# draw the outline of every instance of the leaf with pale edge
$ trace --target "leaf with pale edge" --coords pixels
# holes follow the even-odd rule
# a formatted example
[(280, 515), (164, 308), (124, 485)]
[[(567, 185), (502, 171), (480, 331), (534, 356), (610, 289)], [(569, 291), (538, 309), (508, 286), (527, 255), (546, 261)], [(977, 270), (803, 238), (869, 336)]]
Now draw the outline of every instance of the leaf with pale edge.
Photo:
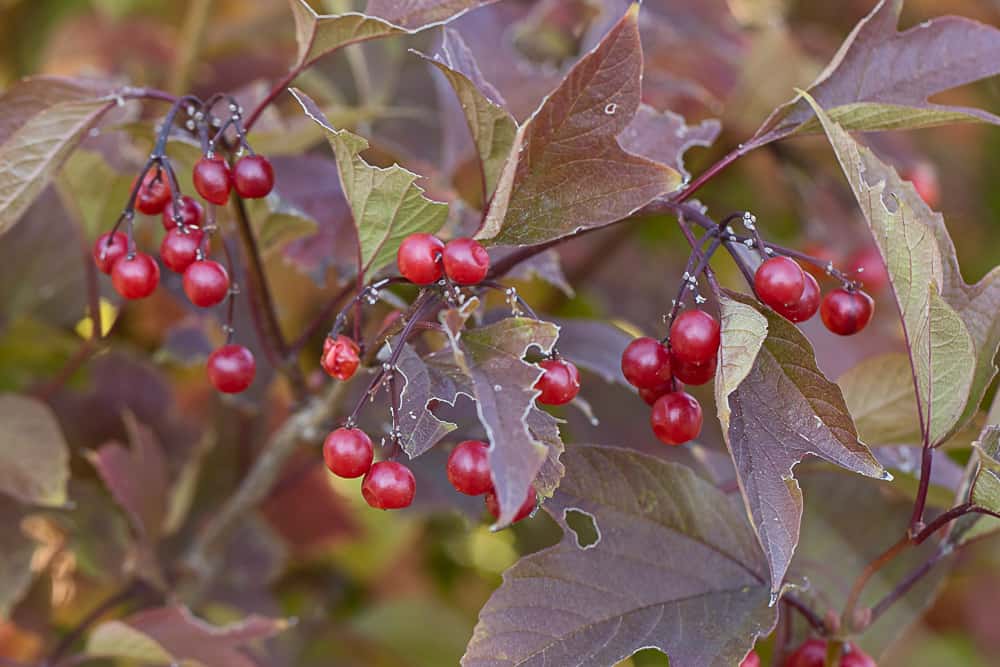
[(449, 433), (458, 428), (455, 423), (438, 419), (427, 406), (433, 401), (441, 401), (454, 405), (458, 394), (448, 377), (437, 372), (431, 367), (408, 345), (404, 345), (396, 366), (402, 380), (399, 402), (399, 425), (401, 446), (410, 458), (414, 458), (426, 452)]
[(480, 6), (492, 3), (497, 0), (368, 0), (365, 13), (391, 21), (396, 24), (410, 28), (424, 27), (445, 22), (459, 17), (462, 13)]
[[(844, 468), (874, 478), (888, 475), (859, 439), (839, 387), (820, 373), (808, 340), (793, 324), (749, 298), (730, 293), (723, 303), (722, 339), (717, 384), (717, 406), (726, 442), (735, 464), (740, 490), (770, 567), (772, 591), (778, 592), (797, 545), (802, 511), (802, 495), (792, 468), (810, 454)], [(760, 321), (733, 305), (733, 300), (753, 308), (766, 319), (766, 335), (756, 354), (750, 354), (760, 338)]]
[[(967, 467), (965, 485), (959, 490), (957, 503), (970, 502), (992, 512), (1000, 512), (1000, 425), (992, 424), (984, 428), (974, 445), (974, 454)], [(949, 534), (949, 541), (959, 544), (997, 531), (1000, 527), (996, 520), (976, 514), (968, 514), (955, 521)]]
[(921, 435), (909, 357), (905, 354), (893, 352), (875, 356), (864, 360), (840, 376), (838, 381), (860, 436), (868, 445), (883, 445), (919, 443)]
[(265, 198), (246, 201), (249, 217), (252, 221), (261, 251), (267, 253), (283, 248), (287, 243), (316, 233), (318, 228), (317, 222), (311, 217), (282, 198), (278, 192), (272, 192)]
[(49, 506), (61, 506), (66, 504), (69, 473), (69, 453), (67, 444), (54, 414), (48, 406), (37, 400), (13, 394), (0, 394), (0, 429), (3, 445), (0, 449), (0, 492), (26, 503)]
[(612, 323), (601, 320), (580, 318), (560, 318), (555, 320), (560, 328), (560, 353), (579, 367), (599, 375), (604, 381), (630, 387), (621, 370), (621, 358), (625, 349), (633, 339), (632, 335)]
[[(563, 528), (563, 539), (555, 546), (525, 557), (505, 572), (503, 583), (484, 607), (462, 663), (466, 667), (499, 667), (505, 665), (612, 665), (643, 648), (654, 647), (668, 653), (672, 667), (730, 667), (739, 663), (751, 648), (756, 637), (768, 634), (777, 620), (777, 607), (769, 607), (766, 565), (745, 518), (724, 494), (683, 466), (630, 451), (608, 447), (575, 446), (565, 455), (566, 475), (556, 494), (544, 507)], [(566, 518), (570, 511), (592, 518), (598, 541), (582, 549)]]
[(684, 156), (688, 149), (696, 146), (707, 147), (712, 145), (721, 130), (721, 123), (715, 119), (707, 119), (694, 126), (689, 126), (681, 115), (670, 111), (659, 111), (645, 104), (641, 104), (635, 116), (619, 137), (619, 144), (627, 151), (673, 167), (687, 180), (690, 176), (684, 166)]
[(497, 244), (534, 244), (562, 237), (581, 229), (603, 226), (627, 216), (659, 195), (675, 190), (681, 182), (680, 174), (672, 167), (626, 152), (616, 139), (628, 126), (639, 108), (642, 66), (642, 55), (637, 21), (638, 4), (634, 4), (591, 52), (577, 63), (555, 91), (548, 96), (518, 132), (483, 225), (476, 237)]

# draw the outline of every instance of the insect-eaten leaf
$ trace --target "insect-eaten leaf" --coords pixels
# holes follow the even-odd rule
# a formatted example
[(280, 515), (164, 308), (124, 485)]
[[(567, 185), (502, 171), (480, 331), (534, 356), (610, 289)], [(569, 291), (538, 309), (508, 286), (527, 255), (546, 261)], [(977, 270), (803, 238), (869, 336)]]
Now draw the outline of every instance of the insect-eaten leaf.
[[(440, 401), (453, 405), (462, 389), (457, 387), (448, 375), (438, 372), (435, 366), (428, 365), (409, 345), (405, 345), (397, 363), (397, 369), (402, 378), (399, 401), (399, 426), (401, 447), (411, 459), (426, 452), (457, 427), (455, 423), (439, 419), (429, 407), (433, 402)], [(471, 397), (471, 389), (465, 389)]]

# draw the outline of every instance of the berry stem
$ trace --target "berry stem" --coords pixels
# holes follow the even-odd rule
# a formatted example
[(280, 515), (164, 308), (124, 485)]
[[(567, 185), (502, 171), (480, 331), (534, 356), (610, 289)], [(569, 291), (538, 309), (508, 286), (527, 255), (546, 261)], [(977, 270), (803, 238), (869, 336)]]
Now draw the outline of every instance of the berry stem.
[(912, 541), (908, 535), (905, 535), (870, 563), (866, 567), (853, 584), (845, 605), (841, 618), (844, 626), (849, 628), (854, 617), (854, 613), (861, 594), (871, 578), (906, 549), (912, 545)]
[(803, 602), (791, 593), (784, 593), (781, 598), (788, 606), (800, 613), (807, 622), (819, 633), (824, 634), (828, 631), (822, 618)]

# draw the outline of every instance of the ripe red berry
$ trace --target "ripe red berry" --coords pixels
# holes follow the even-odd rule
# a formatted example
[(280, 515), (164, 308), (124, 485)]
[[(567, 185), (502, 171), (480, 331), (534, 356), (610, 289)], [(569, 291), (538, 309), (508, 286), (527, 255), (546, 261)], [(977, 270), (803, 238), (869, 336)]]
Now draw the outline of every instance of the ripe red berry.
[(761, 661), (759, 657), (755, 651), (751, 651), (740, 663), (739, 667), (761, 667)]
[(444, 248), (442, 258), (445, 273), (452, 281), (460, 285), (472, 285), (481, 282), (487, 275), (490, 264), (490, 258), (485, 248), (476, 240), (469, 238), (457, 238), (447, 243)]
[(493, 487), (488, 459), (488, 443), (476, 440), (467, 440), (458, 444), (449, 456), (446, 466), (447, 478), (454, 488), (461, 493), (474, 496), (483, 494), (491, 491)]
[(248, 155), (241, 158), (235, 163), (232, 174), (233, 182), (237, 193), (243, 198), (262, 198), (267, 196), (271, 191), (274, 185), (274, 174), (272, 165), (267, 158), (259, 155)]
[(650, 388), (638, 388), (638, 394), (646, 404), (651, 406), (662, 396), (668, 393), (672, 390), (672, 384), (669, 382), (658, 387)]
[(147, 297), (154, 292), (159, 281), (160, 273), (157, 263), (148, 255), (140, 252), (130, 259), (127, 255), (114, 263), (111, 275), (114, 288), (123, 297), (127, 299), (138, 299)]
[(621, 362), (621, 368), (624, 375), (630, 384), (641, 389), (647, 389), (660, 387), (669, 382), (671, 378), (670, 354), (667, 348), (657, 340), (649, 337), (641, 337), (632, 341), (623, 352)]
[(866, 293), (862, 291), (850, 291), (844, 288), (838, 288), (831, 291), (823, 298), (820, 309), (822, 319), (827, 329), (836, 334), (845, 336), (854, 334), (864, 329), (870, 320), (874, 309), (874, 300)]
[[(815, 638), (806, 641), (791, 655), (786, 660), (785, 667), (823, 667), (825, 663), (827, 650), (827, 641)], [(877, 667), (875, 661), (858, 647), (852, 643), (844, 646), (839, 663), (840, 667)]]
[(579, 392), (580, 386), (579, 371), (575, 365), (563, 359), (550, 359), (538, 363), (544, 372), (535, 383), (534, 388), (540, 390), (541, 394), (537, 398), (537, 402), (548, 405), (561, 405), (572, 401)]
[[(98, 268), (102, 273), (110, 274), (116, 261), (127, 254), (128, 243), (127, 236), (120, 232), (115, 232), (112, 238), (110, 233), (101, 234), (95, 242), (93, 249), (93, 257)], [(111, 244), (107, 243), (110, 236)]]
[(937, 170), (933, 164), (926, 162), (919, 162), (904, 174), (904, 178), (911, 181), (917, 193), (930, 208), (936, 209), (940, 203), (941, 193)]
[(368, 435), (359, 429), (353, 428), (338, 428), (330, 433), (325, 440), (323, 446), (323, 453), (324, 461), (328, 469), (336, 475), (345, 478), (357, 478), (367, 473), (372, 466), (374, 452), (373, 445)]
[(718, 356), (716, 355), (706, 363), (698, 364), (693, 364), (679, 360), (674, 356), (672, 361), (674, 375), (677, 379), (685, 384), (690, 385), (697, 386), (705, 384), (713, 380), (715, 376), (717, 367)]
[(657, 400), (653, 407), (650, 420), (653, 431), (659, 440), (668, 445), (681, 445), (697, 437), (701, 429), (703, 416), (701, 407), (697, 399), (682, 391), (667, 393)]
[[(171, 191), (167, 176), (164, 171), (153, 168), (145, 173), (142, 184), (137, 193), (135, 203), (135, 208), (142, 213), (149, 215), (156, 215), (161, 213), (171, 198)], [(134, 188), (138, 177), (133, 182)]]
[(203, 239), (203, 233), (200, 229), (192, 228), (186, 234), (176, 227), (168, 231), (161, 244), (160, 251), (160, 256), (164, 264), (171, 270), (178, 273), (183, 273), (195, 261)]
[(776, 312), (792, 322), (797, 323), (806, 321), (813, 317), (819, 308), (821, 296), (820, 288), (816, 279), (809, 273), (805, 273), (805, 287), (798, 301), (792, 304), (775, 307)]
[(854, 278), (861, 281), (866, 289), (874, 293), (881, 292), (889, 285), (889, 274), (880, 252), (876, 246), (870, 244), (854, 253), (849, 262), (849, 266)]
[(670, 343), (674, 358), (683, 362), (701, 364), (708, 362), (717, 354), (720, 343), (720, 327), (718, 322), (709, 314), (699, 310), (691, 310), (680, 314), (673, 322), (670, 332)]
[(230, 283), (228, 275), (224, 267), (217, 262), (210, 260), (199, 260), (190, 264), (184, 272), (183, 279), (183, 286), (185, 293), (193, 304), (202, 307), (210, 307), (222, 302), (228, 294)]
[[(512, 523), (518, 522), (528, 517), (534, 511), (537, 504), (537, 498), (535, 488), (529, 487), (526, 497), (516, 513)], [(485, 496), (485, 506), (494, 519), (499, 519), (500, 515), (500, 508), (499, 501), (494, 491), (489, 491)]]
[(215, 350), (209, 357), (207, 363), (207, 370), (210, 382), (219, 391), (225, 393), (239, 393), (246, 390), (252, 383), (255, 375), (256, 365), (252, 353), (246, 347), (235, 344), (229, 344)]
[(323, 351), (321, 357), (321, 366), (328, 375), (339, 380), (348, 380), (354, 375), (360, 363), (360, 348), (354, 340), (344, 335), (339, 335), (335, 337), (328, 336), (324, 342)]
[(195, 189), (205, 200), (218, 205), (223, 205), (227, 203), (232, 185), (232, 177), (227, 163), (219, 156), (203, 157), (196, 162), (193, 169), (193, 181)]
[[(180, 214), (181, 221), (184, 226), (193, 227), (201, 227), (204, 217), (204, 210), (201, 204), (191, 197), (185, 195), (181, 197)], [(161, 219), (164, 229), (169, 231), (178, 227), (177, 222), (175, 219), (175, 209), (174, 200), (171, 198), (166, 205), (162, 213)]]
[(840, 667), (878, 667), (873, 658), (862, 651), (857, 645), (850, 643), (845, 648), (841, 656)]
[(432, 284), (441, 278), (443, 271), (442, 264), (443, 242), (433, 235), (424, 233), (415, 233), (406, 237), (401, 244), (397, 252), (397, 265), (402, 276), (413, 283), (420, 285)]
[(772, 257), (761, 264), (756, 271), (754, 279), (754, 289), (759, 299), (764, 303), (774, 308), (797, 302), (801, 296), (805, 286), (804, 273), (799, 265), (793, 260), (786, 257)]
[(385, 510), (405, 508), (411, 504), (415, 494), (415, 479), (409, 468), (402, 464), (392, 461), (381, 461), (371, 466), (362, 483), (362, 494), (367, 503), (372, 507)]

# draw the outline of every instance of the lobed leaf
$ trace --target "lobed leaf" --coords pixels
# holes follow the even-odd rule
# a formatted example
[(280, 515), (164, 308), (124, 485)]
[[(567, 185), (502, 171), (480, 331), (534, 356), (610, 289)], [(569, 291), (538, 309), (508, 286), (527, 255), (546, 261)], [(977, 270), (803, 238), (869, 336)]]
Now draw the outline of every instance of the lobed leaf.
[(423, 360), (409, 345), (405, 345), (396, 365), (403, 381), (400, 391), (399, 404), (399, 427), (401, 435), (401, 447), (411, 459), (419, 456), (430, 449), (449, 433), (458, 428), (457, 424), (438, 419), (428, 407), (432, 401), (443, 401), (453, 405), (458, 397), (458, 392), (447, 376), (438, 373)]
[(3, 445), (0, 449), (0, 492), (25, 503), (48, 506), (61, 506), (66, 504), (69, 473), (69, 455), (68, 446), (54, 414), (48, 406), (35, 399), (13, 394), (0, 394), (0, 425), (3, 435)]

